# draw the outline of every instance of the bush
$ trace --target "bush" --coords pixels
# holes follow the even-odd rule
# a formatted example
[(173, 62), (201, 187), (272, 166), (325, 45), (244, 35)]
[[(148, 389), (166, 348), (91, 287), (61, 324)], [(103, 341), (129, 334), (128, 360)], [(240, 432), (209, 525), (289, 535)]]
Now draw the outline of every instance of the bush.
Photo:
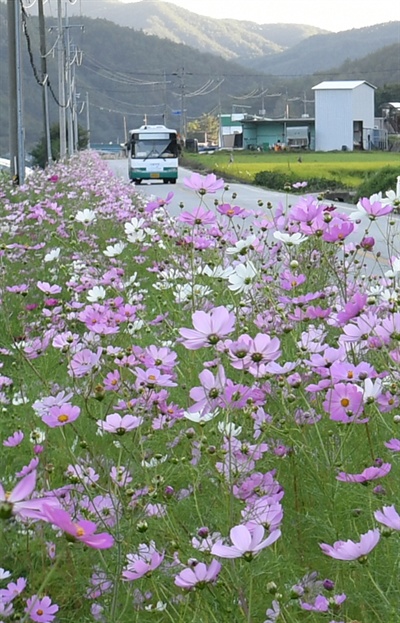
[[(254, 184), (275, 190), (283, 190), (288, 183), (290, 186), (299, 181), (298, 176), (291, 173), (283, 173), (276, 171), (269, 171), (267, 170), (256, 173), (254, 180)], [(322, 192), (330, 190), (335, 190), (339, 188), (343, 188), (343, 184), (336, 180), (318, 177), (305, 177), (303, 181), (307, 181), (307, 191), (312, 192)], [(305, 192), (303, 188), (301, 192)]]
[(364, 183), (361, 184), (357, 192), (357, 200), (363, 197), (369, 197), (372, 195), (381, 191), (384, 193), (389, 190), (396, 190), (397, 177), (399, 174), (399, 168), (387, 166), (371, 174), (367, 174)]

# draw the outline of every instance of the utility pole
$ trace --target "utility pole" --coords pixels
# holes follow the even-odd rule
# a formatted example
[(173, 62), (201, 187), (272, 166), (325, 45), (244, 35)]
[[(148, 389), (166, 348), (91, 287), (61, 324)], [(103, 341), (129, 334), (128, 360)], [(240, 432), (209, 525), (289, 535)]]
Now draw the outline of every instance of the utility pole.
[(90, 148), (90, 120), (89, 101), (89, 94), (90, 93), (86, 92), (86, 118), (87, 142), (87, 146), (89, 150)]
[(64, 160), (66, 156), (66, 113), (65, 90), (65, 63), (64, 40), (64, 35), (62, 17), (62, 0), (58, 0), (57, 8), (58, 14), (58, 62), (59, 94), (59, 122), (60, 144), (60, 160)]
[(44, 130), (46, 149), (46, 163), (51, 163), (52, 159), (49, 116), (48, 99), (48, 82), (47, 63), (46, 48), (45, 23), (43, 5), (43, 0), (38, 0), (38, 11), (39, 27), (40, 45), (41, 61), (42, 83), (42, 102), (43, 108)]
[(67, 117), (67, 125), (68, 129), (67, 134), (68, 152), (69, 156), (72, 156), (74, 152), (74, 134), (73, 123), (72, 100), (73, 100), (72, 93), (72, 83), (71, 60), (71, 47), (70, 43), (69, 20), (67, 10), (68, 2), (65, 2), (65, 21), (66, 43), (66, 57), (65, 61), (66, 73), (66, 85), (67, 101), (66, 105)]
[(20, 4), (15, 0), (7, 0), (8, 38), (9, 60), (9, 89), (10, 93), (9, 110), (10, 142), (10, 168), (12, 176), (18, 184), (23, 184), (25, 175), (25, 161), (24, 138), (23, 116), (22, 101), (22, 75), (21, 52), (21, 27)]

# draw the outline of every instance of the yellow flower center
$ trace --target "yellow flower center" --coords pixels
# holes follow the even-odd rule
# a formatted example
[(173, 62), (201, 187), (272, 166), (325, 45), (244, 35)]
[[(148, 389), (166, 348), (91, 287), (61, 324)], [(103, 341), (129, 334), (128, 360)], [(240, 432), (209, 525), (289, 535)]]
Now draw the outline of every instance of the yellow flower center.
[(85, 532), (83, 528), (79, 526), (77, 526), (76, 529), (76, 535), (77, 537), (81, 537), (85, 535)]
[(38, 616), (42, 616), (44, 613), (45, 612), (41, 609), (38, 609), (36, 612), (36, 613)]
[(69, 416), (65, 414), (60, 414), (57, 419), (60, 423), (64, 423), (68, 421), (69, 420)]
[(350, 403), (349, 399), (347, 398), (342, 398), (340, 402), (340, 403), (342, 406), (343, 407), (347, 407)]

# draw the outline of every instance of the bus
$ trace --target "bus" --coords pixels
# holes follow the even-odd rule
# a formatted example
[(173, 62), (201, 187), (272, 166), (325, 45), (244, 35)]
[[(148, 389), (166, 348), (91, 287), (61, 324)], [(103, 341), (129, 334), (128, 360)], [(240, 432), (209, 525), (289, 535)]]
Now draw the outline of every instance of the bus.
[(161, 180), (165, 183), (175, 184), (178, 176), (178, 163), (179, 147), (178, 134), (176, 130), (170, 129), (163, 125), (144, 125), (138, 128), (130, 130), (127, 144), (128, 160), (128, 173), (130, 181), (140, 184), (144, 180)]

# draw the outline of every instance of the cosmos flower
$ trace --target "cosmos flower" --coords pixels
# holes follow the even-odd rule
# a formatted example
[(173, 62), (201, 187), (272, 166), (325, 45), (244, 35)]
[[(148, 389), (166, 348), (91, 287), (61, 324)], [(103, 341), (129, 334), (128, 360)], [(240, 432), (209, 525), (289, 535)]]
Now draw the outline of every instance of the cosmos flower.
[(47, 413), (42, 416), (42, 421), (46, 423), (50, 428), (60, 427), (65, 425), (74, 421), (79, 417), (80, 413), (80, 408), (69, 403), (65, 403), (60, 406), (56, 405), (51, 407)]
[(223, 306), (219, 306), (209, 311), (211, 312), (197, 311), (193, 313), (192, 318), (194, 329), (183, 328), (179, 330), (180, 335), (184, 338), (183, 343), (188, 350), (196, 350), (205, 346), (214, 346), (224, 337), (228, 335), (234, 330), (235, 322), (235, 314)]
[(207, 583), (215, 582), (222, 567), (220, 563), (217, 560), (213, 559), (208, 567), (205, 563), (197, 563), (193, 568), (189, 567), (184, 569), (176, 576), (174, 581), (177, 586), (184, 589), (189, 590), (193, 588), (201, 588)]
[(13, 516), (19, 516), (23, 519), (44, 519), (43, 508), (44, 503), (51, 503), (49, 498), (39, 498), (29, 499), (35, 490), (37, 473), (33, 470), (21, 479), (10, 493), (6, 493), (2, 485), (0, 483), (0, 519), (8, 519)]
[(126, 433), (135, 429), (143, 423), (143, 417), (134, 416), (129, 414), (122, 416), (117, 413), (113, 413), (108, 415), (105, 421), (101, 420), (97, 420), (97, 424), (99, 428), (103, 431), (119, 435), (122, 435)]
[(59, 607), (57, 604), (53, 604), (51, 599), (47, 596), (40, 598), (36, 595), (34, 595), (27, 599), (25, 611), (29, 616), (31, 620), (37, 623), (50, 623), (54, 620), (55, 616), (59, 609)]
[(221, 190), (224, 186), (224, 179), (218, 179), (213, 173), (203, 176), (197, 173), (192, 173), (191, 178), (184, 178), (184, 185), (189, 188), (196, 191), (201, 195), (208, 193), (214, 193), (218, 190)]
[(400, 531), (400, 517), (396, 510), (394, 505), (390, 506), (386, 506), (379, 510), (374, 513), (375, 519), (380, 523), (394, 530)]
[(107, 549), (112, 547), (114, 543), (113, 537), (107, 533), (96, 533), (97, 526), (93, 521), (83, 520), (74, 521), (71, 517), (68, 512), (60, 508), (55, 508), (44, 504), (43, 509), (46, 520), (69, 535), (74, 540), (79, 541), (94, 549)]
[(245, 525), (237, 525), (230, 530), (230, 538), (233, 544), (232, 546), (224, 545), (222, 540), (214, 544), (211, 550), (211, 554), (224, 558), (233, 558), (244, 557), (250, 560), (261, 550), (273, 544), (281, 535), (281, 530), (274, 530), (265, 540), (264, 538), (265, 530), (263, 526), (259, 525), (253, 526), (251, 532)]
[(359, 543), (350, 540), (344, 541), (336, 541), (333, 546), (326, 544), (320, 544), (321, 550), (327, 555), (338, 560), (348, 561), (362, 559), (374, 549), (380, 539), (380, 533), (378, 528), (361, 535)]
[(158, 552), (155, 548), (155, 544), (152, 540), (149, 545), (144, 544), (140, 544), (138, 550), (138, 554), (128, 554), (126, 558), (128, 562), (122, 573), (123, 580), (131, 581), (139, 579), (150, 572), (158, 568), (164, 560), (164, 552)]
[(362, 473), (358, 474), (348, 474), (344, 472), (339, 472), (336, 478), (338, 480), (344, 482), (361, 483), (365, 483), (371, 480), (374, 480), (386, 476), (390, 472), (391, 468), (391, 463), (384, 463), (379, 467), (374, 466), (364, 469)]

